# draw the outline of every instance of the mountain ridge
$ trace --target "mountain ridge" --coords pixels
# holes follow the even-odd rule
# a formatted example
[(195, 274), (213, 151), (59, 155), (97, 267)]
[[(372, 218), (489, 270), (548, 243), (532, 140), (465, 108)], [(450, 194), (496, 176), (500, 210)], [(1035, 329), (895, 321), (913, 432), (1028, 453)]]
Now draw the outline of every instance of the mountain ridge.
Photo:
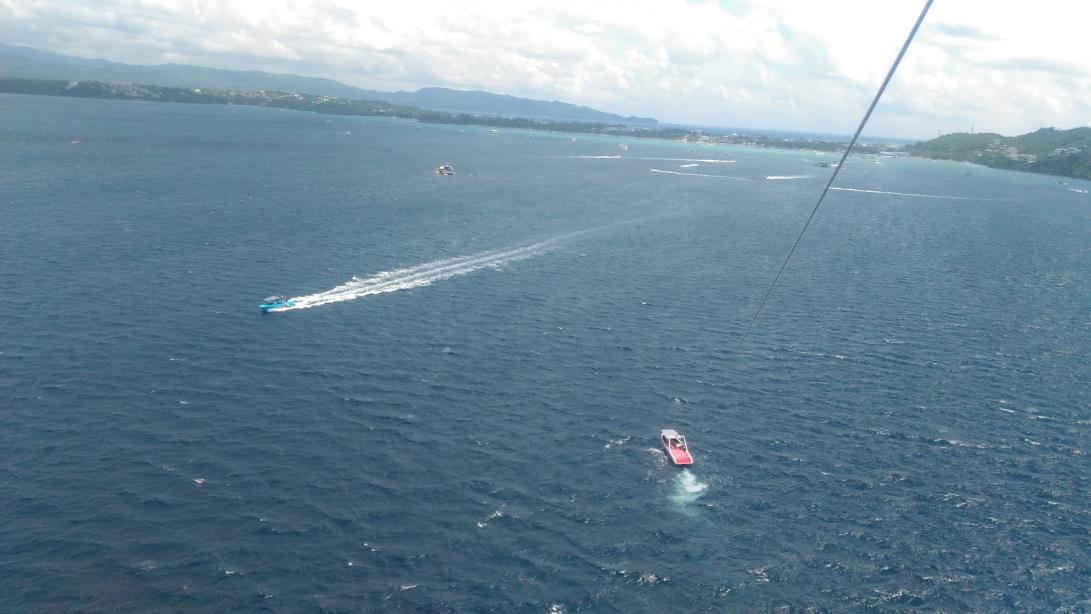
[(636, 125), (653, 125), (659, 123), (653, 118), (627, 117), (557, 100), (550, 101), (531, 99), (479, 90), (460, 90), (443, 87), (425, 87), (412, 92), (404, 91), (389, 92), (359, 88), (328, 78), (250, 70), (235, 70), (174, 63), (151, 65), (128, 64), (100, 59), (91, 59), (0, 43), (0, 78), (14, 78), (99, 81), (146, 84), (170, 87), (194, 87), (224, 90), (269, 90), (366, 100), (378, 100), (437, 111), (584, 122), (622, 123)]

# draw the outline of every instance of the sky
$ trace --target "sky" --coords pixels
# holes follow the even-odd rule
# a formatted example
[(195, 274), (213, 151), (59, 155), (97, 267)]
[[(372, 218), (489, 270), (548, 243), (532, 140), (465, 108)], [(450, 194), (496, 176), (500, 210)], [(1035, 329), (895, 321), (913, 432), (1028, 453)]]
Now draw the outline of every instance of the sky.
[[(174, 62), (233, 69), (252, 69), (326, 77), (368, 89), (393, 90), (441, 86), (576, 103), (624, 115), (650, 116), (671, 123), (844, 134), (853, 131), (922, 7), (924, 0), (555, 0), (539, 3), (513, 0), (452, 2), (315, 0), (0, 0), (0, 42), (79, 56), (142, 64)], [(1012, 136), (1046, 126), (1065, 128), (1091, 124), (1091, 45), (1087, 45), (1091, 3), (1062, 0), (937, 0), (865, 133), (919, 139), (956, 131), (998, 132)]]

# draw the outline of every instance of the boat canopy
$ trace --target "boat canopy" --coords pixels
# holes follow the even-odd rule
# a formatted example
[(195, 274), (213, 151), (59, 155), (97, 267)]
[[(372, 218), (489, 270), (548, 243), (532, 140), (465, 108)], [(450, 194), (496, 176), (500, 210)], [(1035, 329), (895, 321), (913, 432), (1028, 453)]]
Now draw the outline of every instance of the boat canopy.
[(269, 304), (283, 302), (286, 300), (284, 296), (270, 296), (263, 299), (263, 304)]

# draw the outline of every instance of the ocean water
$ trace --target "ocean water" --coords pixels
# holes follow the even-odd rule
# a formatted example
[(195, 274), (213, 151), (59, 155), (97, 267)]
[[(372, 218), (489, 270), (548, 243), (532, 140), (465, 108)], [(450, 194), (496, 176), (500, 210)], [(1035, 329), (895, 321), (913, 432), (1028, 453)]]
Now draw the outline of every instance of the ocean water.
[[(1084, 182), (917, 160), (851, 159), (744, 346), (738, 339), (827, 176), (814, 154), (632, 140), (623, 152), (618, 139), (418, 124), (250, 108), (0, 96), (0, 611), (490, 611), (499, 612), (770, 611), (1090, 611), (1091, 605), (1091, 200)], [(660, 428), (686, 433), (697, 463), (685, 472), (670, 466), (656, 447)], [(296, 309), (262, 315), (256, 304), (274, 292), (297, 297)], [(431, 169), (449, 161), (458, 175), (440, 178)]]

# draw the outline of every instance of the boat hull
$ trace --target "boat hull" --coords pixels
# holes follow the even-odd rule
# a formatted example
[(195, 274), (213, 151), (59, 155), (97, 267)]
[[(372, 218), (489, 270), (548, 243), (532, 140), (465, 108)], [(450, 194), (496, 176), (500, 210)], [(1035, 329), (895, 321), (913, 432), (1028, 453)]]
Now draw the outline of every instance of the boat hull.
[(693, 459), (688, 450), (681, 448), (671, 446), (665, 441), (661, 442), (662, 447), (668, 458), (675, 466), (689, 466), (693, 464)]
[(272, 310), (289, 307), (292, 307), (296, 304), (292, 301), (285, 301), (276, 303), (264, 304), (259, 305), (259, 309), (264, 313), (266, 313)]

